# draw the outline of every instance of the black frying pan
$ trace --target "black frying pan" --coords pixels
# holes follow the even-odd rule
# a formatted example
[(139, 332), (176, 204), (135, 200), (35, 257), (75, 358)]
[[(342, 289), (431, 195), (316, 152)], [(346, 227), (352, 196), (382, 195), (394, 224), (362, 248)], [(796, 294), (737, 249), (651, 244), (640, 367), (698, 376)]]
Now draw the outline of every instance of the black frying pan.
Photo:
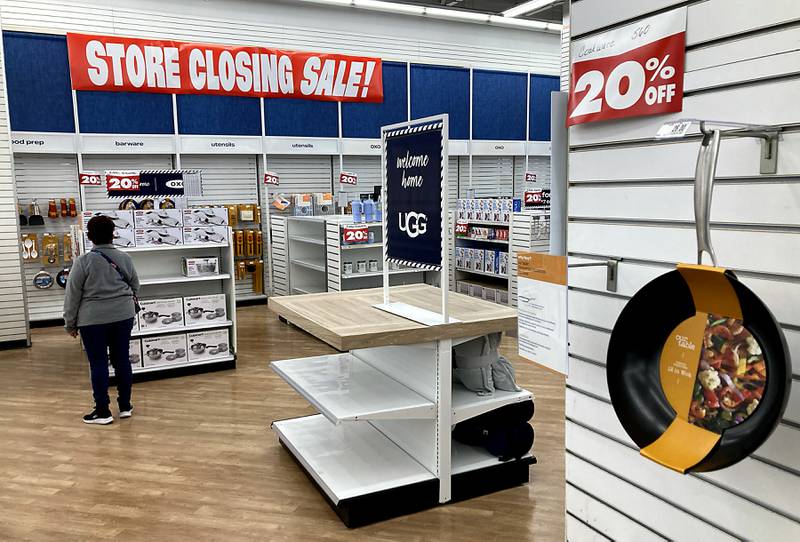
[[(680, 472), (717, 470), (731, 465), (750, 455), (768, 438), (780, 420), (788, 401), (791, 382), (791, 360), (783, 332), (767, 306), (729, 270), (717, 267), (710, 237), (709, 219), (714, 177), (721, 133), (700, 127), (704, 135), (698, 157), (694, 190), (699, 265), (679, 264), (677, 268), (653, 280), (636, 293), (621, 313), (612, 332), (607, 357), (607, 376), (610, 396), (616, 413), (625, 430), (646, 457)], [(701, 265), (703, 251), (710, 255), (714, 267)]]

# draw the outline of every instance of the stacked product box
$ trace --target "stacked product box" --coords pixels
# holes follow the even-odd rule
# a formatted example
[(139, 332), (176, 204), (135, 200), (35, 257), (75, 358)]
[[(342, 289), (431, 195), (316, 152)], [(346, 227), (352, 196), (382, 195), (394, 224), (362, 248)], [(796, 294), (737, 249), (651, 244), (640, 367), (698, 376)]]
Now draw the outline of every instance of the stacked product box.
[(199, 327), (206, 324), (227, 320), (227, 296), (223, 293), (206, 295), (166, 298), (142, 299), (140, 303), (142, 309), (137, 316), (138, 329), (144, 332), (177, 329), (193, 326)]
[(211, 330), (192, 332), (188, 333), (186, 337), (188, 348), (189, 362), (195, 362), (215, 359), (227, 356), (230, 352), (229, 337), (227, 330), (223, 329)]
[(188, 361), (187, 352), (187, 337), (183, 332), (178, 334), (162, 335), (142, 338), (143, 367), (148, 367), (165, 365), (180, 364)]
[(209, 207), (207, 208), (194, 208), (182, 210), (183, 216), (183, 226), (195, 228), (222, 226), (228, 226), (229, 216), (227, 207)]
[(520, 212), (522, 207), (521, 200), (517, 198), (482, 198), (478, 199), (459, 199), (456, 208), (456, 219), (462, 221), (510, 222), (511, 214), (515, 212)]
[[(133, 370), (135, 371), (142, 366), (142, 360), (141, 341), (138, 339), (131, 339), (129, 342), (129, 362)], [(109, 356), (109, 368), (113, 369), (113, 365), (112, 365)]]
[(115, 247), (122, 248), (135, 246), (134, 219), (132, 211), (126, 210), (112, 210), (102, 210), (86, 211), (82, 212), (82, 227), (84, 234), (84, 243), (86, 250), (90, 250), (94, 247), (87, 235), (87, 226), (90, 219), (96, 216), (108, 216), (115, 224), (114, 238), (112, 242)]
[(216, 321), (223, 321), (227, 319), (227, 306), (225, 294), (209, 294), (211, 295), (193, 296), (183, 298), (183, 305), (184, 319), (187, 326), (200, 326), (209, 322)]
[(183, 244), (183, 236), (182, 232), (183, 220), (182, 210), (176, 209), (153, 209), (151, 210), (137, 210), (133, 211), (135, 226), (134, 234), (136, 246), (142, 247), (147, 246), (174, 246)]

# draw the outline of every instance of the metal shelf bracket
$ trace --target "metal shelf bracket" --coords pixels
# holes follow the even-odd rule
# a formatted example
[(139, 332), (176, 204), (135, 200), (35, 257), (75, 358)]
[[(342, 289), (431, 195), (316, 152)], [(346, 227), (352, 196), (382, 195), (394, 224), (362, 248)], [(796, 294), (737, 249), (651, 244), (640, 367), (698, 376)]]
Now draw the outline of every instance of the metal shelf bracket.
[(607, 271), (606, 282), (606, 289), (611, 292), (617, 292), (618, 266), (620, 259), (612, 258), (607, 260), (590, 263), (582, 263), (568, 264), (568, 268), (596, 267), (605, 266)]

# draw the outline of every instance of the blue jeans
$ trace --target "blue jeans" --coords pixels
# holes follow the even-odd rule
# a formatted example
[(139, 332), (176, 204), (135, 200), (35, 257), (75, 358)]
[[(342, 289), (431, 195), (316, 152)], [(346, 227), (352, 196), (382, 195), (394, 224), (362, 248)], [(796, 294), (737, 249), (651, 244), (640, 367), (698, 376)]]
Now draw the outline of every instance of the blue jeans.
[(125, 410), (129, 409), (131, 405), (132, 370), (129, 358), (129, 344), (133, 323), (133, 318), (110, 323), (85, 326), (78, 328), (90, 363), (92, 387), (96, 408), (101, 409), (107, 408), (110, 402), (108, 393), (109, 381), (109, 373), (108, 369), (109, 355), (117, 380), (118, 402), (120, 409)]

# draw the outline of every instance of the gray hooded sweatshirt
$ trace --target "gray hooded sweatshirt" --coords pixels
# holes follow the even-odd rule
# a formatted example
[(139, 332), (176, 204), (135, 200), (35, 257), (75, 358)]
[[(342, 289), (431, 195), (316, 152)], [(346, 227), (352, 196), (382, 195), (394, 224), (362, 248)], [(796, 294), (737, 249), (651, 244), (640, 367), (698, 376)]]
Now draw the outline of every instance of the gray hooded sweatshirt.
[(130, 256), (110, 245), (95, 245), (95, 249), (102, 252), (115, 262), (127, 279), (128, 283), (123, 280), (117, 271), (101, 255), (89, 252), (80, 256), (74, 261), (67, 280), (63, 314), (66, 330), (71, 331), (84, 326), (109, 323), (125, 320), (136, 316), (132, 295), (137, 295), (140, 287), (139, 279)]

